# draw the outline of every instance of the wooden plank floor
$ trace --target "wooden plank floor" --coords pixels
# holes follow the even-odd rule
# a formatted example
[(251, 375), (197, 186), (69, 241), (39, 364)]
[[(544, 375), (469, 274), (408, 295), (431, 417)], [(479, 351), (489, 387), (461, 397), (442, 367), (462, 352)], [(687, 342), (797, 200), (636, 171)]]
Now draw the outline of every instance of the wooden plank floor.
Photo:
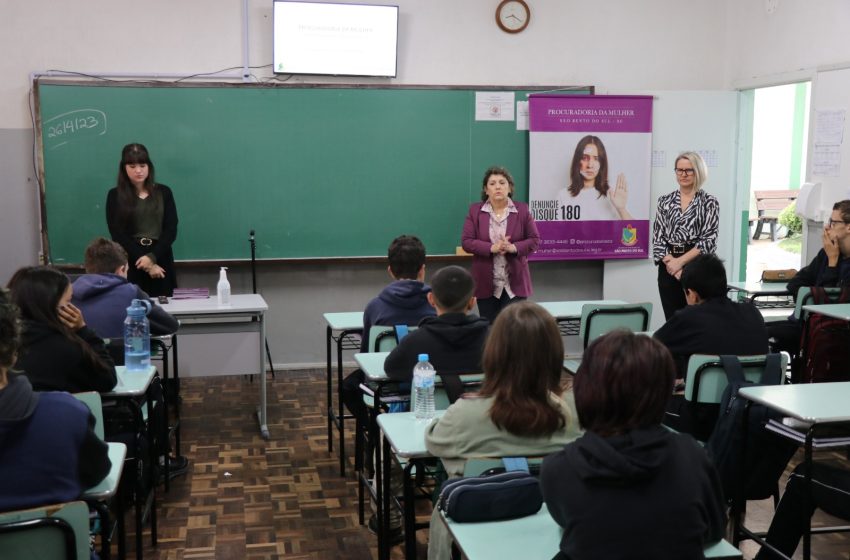
[[(156, 560), (259, 559), (363, 560), (377, 558), (376, 539), (357, 520), (357, 490), (351, 458), (347, 478), (339, 477), (336, 441), (334, 454), (327, 453), (324, 370), (280, 372), (268, 385), (269, 442), (259, 436), (254, 414), (259, 388), (246, 377), (195, 378), (182, 380), (183, 408), (183, 452), (190, 460), (189, 474), (172, 481), (170, 493), (158, 492), (159, 546), (151, 548), (149, 532), (145, 532), (144, 558)], [(847, 560), (850, 549), (848, 534), (817, 536), (813, 541), (816, 560)], [(749, 505), (749, 523), (753, 528), (766, 527), (773, 512), (768, 502)], [(127, 516), (129, 558), (134, 558), (133, 520)], [(427, 531), (418, 532), (419, 558), (426, 558)], [(750, 559), (758, 547), (745, 544), (745, 557)], [(393, 548), (392, 559), (403, 559), (402, 547)], [(819, 522), (827, 518), (819, 513), (814, 518)], [(346, 449), (354, 450), (350, 437)], [(799, 455), (790, 464), (796, 466)]]

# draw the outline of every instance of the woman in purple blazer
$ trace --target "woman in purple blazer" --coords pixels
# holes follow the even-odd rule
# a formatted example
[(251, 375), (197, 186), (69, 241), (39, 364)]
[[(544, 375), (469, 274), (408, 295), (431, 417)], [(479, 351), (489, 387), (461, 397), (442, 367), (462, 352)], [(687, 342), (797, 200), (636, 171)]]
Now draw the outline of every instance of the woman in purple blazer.
[(533, 218), (526, 204), (513, 201), (514, 181), (508, 170), (502, 167), (491, 167), (485, 172), (482, 188), (481, 202), (473, 203), (465, 220), (462, 237), (462, 248), (473, 255), (472, 274), (476, 285), (475, 294), (481, 316), (494, 321), (500, 310), (511, 302), (524, 300), (532, 294), (531, 280), (527, 260), (527, 256), (536, 250), (539, 244), (539, 235)]

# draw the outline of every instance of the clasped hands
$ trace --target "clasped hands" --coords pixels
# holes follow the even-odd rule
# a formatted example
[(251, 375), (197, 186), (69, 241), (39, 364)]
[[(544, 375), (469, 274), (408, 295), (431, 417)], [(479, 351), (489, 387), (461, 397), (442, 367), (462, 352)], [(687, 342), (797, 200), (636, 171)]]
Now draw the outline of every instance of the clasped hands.
[(681, 260), (669, 254), (667, 254), (662, 260), (665, 266), (667, 273), (672, 276), (679, 280), (681, 276), (684, 263), (681, 262)]
[(135, 263), (136, 268), (145, 271), (152, 279), (160, 279), (165, 278), (165, 273), (164, 269), (154, 262), (151, 258), (145, 255), (138, 259)]
[(513, 254), (517, 253), (517, 249), (515, 245), (510, 242), (510, 236), (504, 236), (496, 242), (492, 244), (491, 249), (491, 254), (499, 254), (503, 255), (508, 254)]

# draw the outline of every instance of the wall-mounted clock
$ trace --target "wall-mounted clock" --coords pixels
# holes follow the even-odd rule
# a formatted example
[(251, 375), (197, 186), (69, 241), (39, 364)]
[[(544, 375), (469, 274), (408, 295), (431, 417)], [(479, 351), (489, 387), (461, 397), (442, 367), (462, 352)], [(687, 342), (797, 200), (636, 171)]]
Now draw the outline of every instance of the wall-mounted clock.
[(524, 0), (504, 0), (497, 6), (495, 15), (497, 24), (503, 31), (510, 33), (518, 33), (524, 30), (528, 26), (531, 16), (530, 9)]

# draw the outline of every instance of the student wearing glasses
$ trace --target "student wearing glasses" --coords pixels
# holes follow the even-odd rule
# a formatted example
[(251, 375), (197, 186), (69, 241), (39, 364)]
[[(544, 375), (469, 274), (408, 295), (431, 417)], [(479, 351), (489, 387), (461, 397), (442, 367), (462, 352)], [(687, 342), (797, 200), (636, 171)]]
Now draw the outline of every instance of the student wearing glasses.
[[(816, 255), (809, 265), (801, 269), (787, 284), (788, 291), (796, 298), (798, 292), (801, 287), (841, 287), (850, 286), (850, 199), (834, 203), (831, 216), (825, 225), (822, 235), (823, 248)], [(787, 320), (768, 323), (768, 334), (774, 341), (774, 351), (787, 351), (793, 356), (799, 355), (802, 323), (792, 316)]]
[(659, 197), (653, 229), (653, 257), (658, 269), (658, 282), (660, 298), (666, 319), (670, 319), (675, 312), (688, 306), (679, 280), (684, 266), (700, 254), (712, 254), (716, 251), (719, 217), (719, 205), (717, 199), (701, 189), (707, 178), (707, 168), (701, 156), (694, 152), (684, 152), (677, 157), (674, 168), (679, 188), (671, 193)]

